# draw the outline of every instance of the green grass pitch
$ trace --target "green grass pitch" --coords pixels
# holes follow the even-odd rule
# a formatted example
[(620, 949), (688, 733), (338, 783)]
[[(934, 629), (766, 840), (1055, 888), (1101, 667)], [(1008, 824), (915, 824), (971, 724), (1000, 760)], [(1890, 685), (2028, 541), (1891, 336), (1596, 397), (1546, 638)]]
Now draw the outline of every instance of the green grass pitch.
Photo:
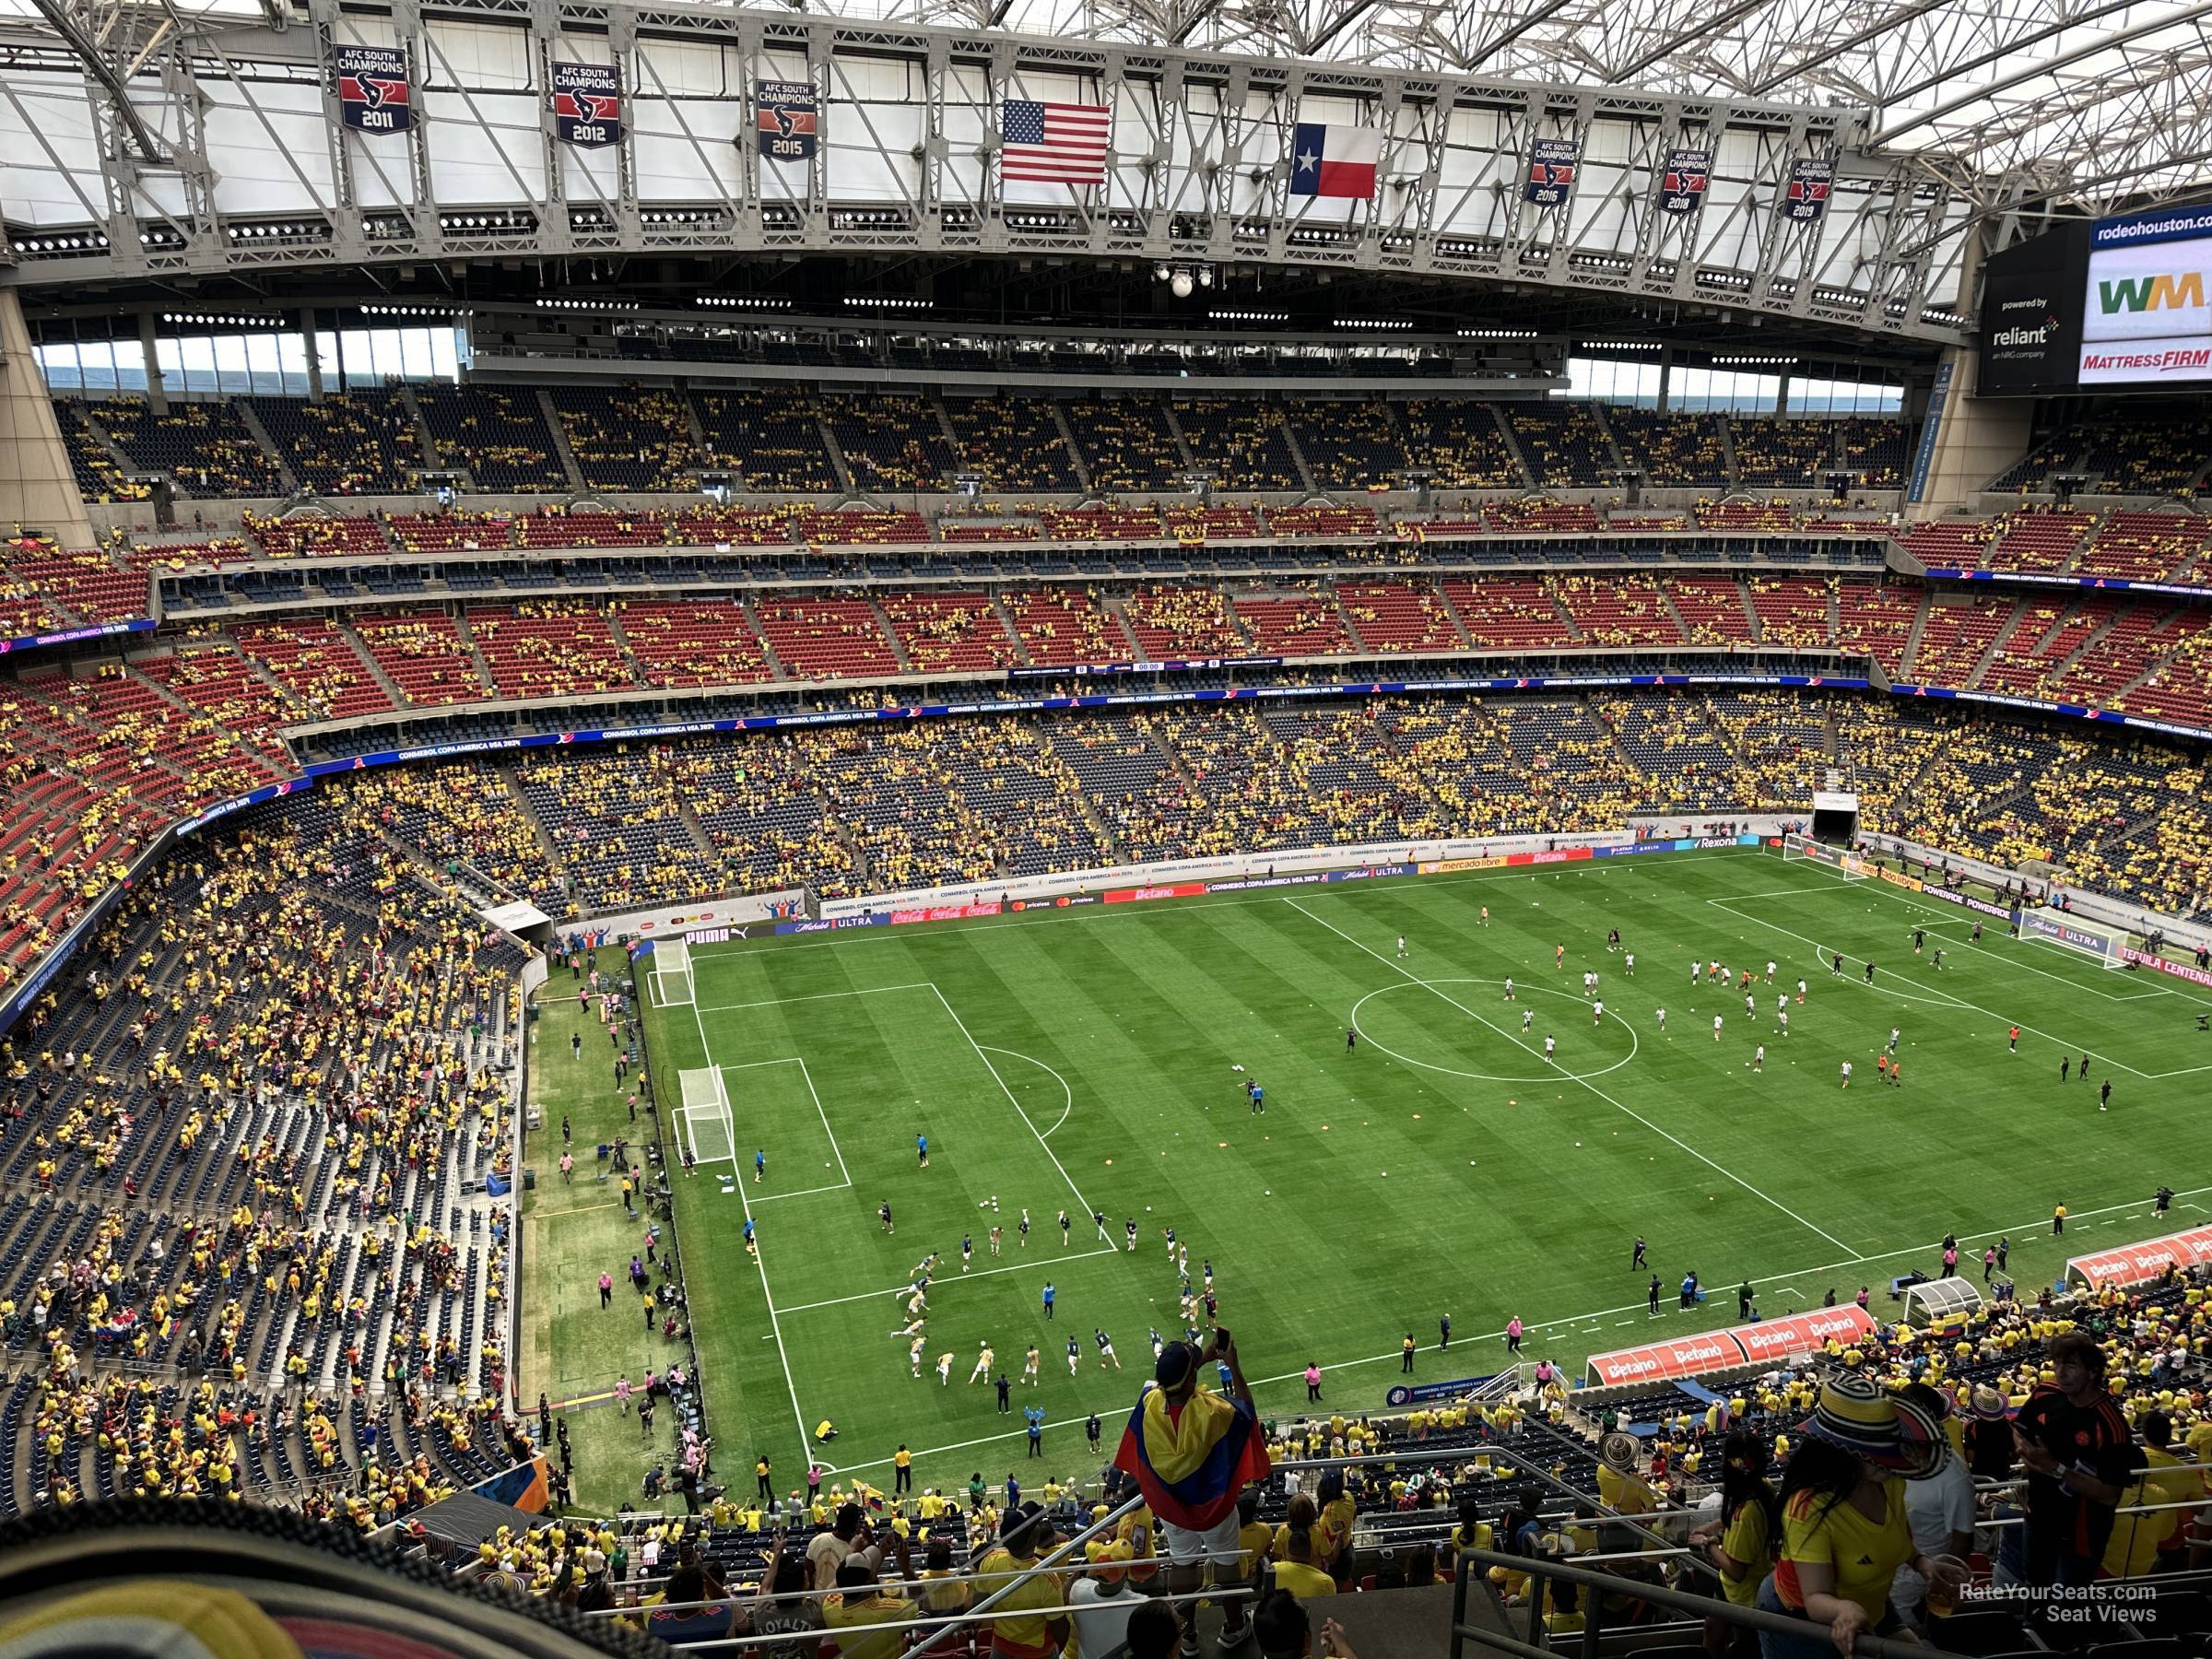
[[(1971, 913), (1767, 852), (1726, 851), (1276, 891), (694, 948), (696, 1004), (649, 1012), (649, 1048), (664, 1100), (685, 1067), (721, 1066), (735, 1116), (738, 1167), (677, 1177), (677, 1218), (723, 1476), (742, 1489), (759, 1450), (795, 1485), (820, 1418), (840, 1430), (823, 1461), (885, 1484), (895, 1447), (911, 1445), (924, 1486), (1021, 1468), (1021, 1407), (1047, 1410), (1047, 1467), (1088, 1468), (1079, 1425), (1095, 1409), (1113, 1437), (1152, 1361), (1147, 1332), (1181, 1329), (1163, 1227), (1214, 1265), (1221, 1306), (1266, 1411), (1300, 1410), (1309, 1359), (1334, 1409), (1381, 1409), (1407, 1331), (1420, 1342), (1416, 1381), (1485, 1375), (1503, 1363), (1506, 1320), (1527, 1322), (1524, 1353), (1574, 1367), (1589, 1353), (1735, 1321), (1736, 1284), (1749, 1277), (1770, 1318), (1937, 1261), (1936, 1240), (1955, 1230), (1977, 1279), (1982, 1244), (2006, 1232), (2021, 1284), (2049, 1281), (2068, 1253), (2153, 1234), (2152, 1189), (2186, 1186), (2212, 1135), (2201, 1110), (2212, 1044), (2195, 1028), (2212, 998), (2174, 980), (2121, 971), (1993, 925), (1975, 946)], [(543, 1340), (559, 1398), (587, 1394), (654, 1353), (626, 1285), (605, 1313), (592, 1287), (602, 1260), (620, 1277), (635, 1231), (608, 1196), (540, 1190), (537, 1279), (557, 1290)], [(542, 1020), (534, 1062), (555, 1125), (565, 1097), (608, 1111), (604, 1047), (571, 1060), (566, 1024)], [(933, 1249), (926, 1355), (955, 1354), (951, 1385), (909, 1376), (900, 1286)], [(968, 1374), (985, 1340), (1016, 1384), (1011, 1417)], [(1737, 988), (1707, 983), (1703, 961), (1756, 970), (1753, 1018)], [(1640, 1232), (1666, 1290), (1653, 1317), (1630, 1249)], [(1883, 1088), (1873, 1062), (1898, 1026), (1903, 1085)], [(1712, 1296), (1695, 1313), (1676, 1311), (1675, 1284), (1695, 1267)], [(2181, 1193), (2171, 1225), (2208, 1218), (2212, 1188)], [(1102, 1372), (1092, 1329), (1109, 1331), (1125, 1369)], [(2088, 1052), (2091, 1080), (2060, 1083), (2060, 1058)], [(1041, 1384), (1020, 1385), (1024, 1349), (1038, 1345)], [(757, 1264), (740, 1242), (748, 1212), (759, 1230)], [(1265, 1115), (1248, 1110), (1248, 1077), (1265, 1085)], [(2061, 1200), (2074, 1216), (2063, 1241), (2049, 1228)], [(1582, 989), (1595, 970), (1602, 1019)]]

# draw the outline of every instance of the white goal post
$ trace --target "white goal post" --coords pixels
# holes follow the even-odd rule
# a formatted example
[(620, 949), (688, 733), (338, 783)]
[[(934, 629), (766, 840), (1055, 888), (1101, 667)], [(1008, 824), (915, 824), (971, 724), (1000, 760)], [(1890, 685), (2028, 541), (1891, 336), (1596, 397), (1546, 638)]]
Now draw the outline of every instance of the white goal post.
[(693, 1164), (702, 1166), (726, 1161), (736, 1170), (734, 1122), (722, 1072), (719, 1066), (679, 1071), (679, 1117), (684, 1144)]
[(1870, 873), (1869, 864), (1857, 854), (1794, 832), (1783, 836), (1783, 852), (1785, 861), (1810, 861), (1823, 865), (1836, 871), (1847, 880), (1865, 880)]
[(2130, 941), (2130, 931), (2045, 907), (2021, 911), (2019, 924), (2022, 935), (2098, 959), (2101, 967), (2110, 971), (2126, 967), (2121, 949)]
[(655, 1003), (663, 1006), (690, 1005), (694, 1003), (694, 986), (688, 941), (667, 940), (656, 943), (651, 954)]

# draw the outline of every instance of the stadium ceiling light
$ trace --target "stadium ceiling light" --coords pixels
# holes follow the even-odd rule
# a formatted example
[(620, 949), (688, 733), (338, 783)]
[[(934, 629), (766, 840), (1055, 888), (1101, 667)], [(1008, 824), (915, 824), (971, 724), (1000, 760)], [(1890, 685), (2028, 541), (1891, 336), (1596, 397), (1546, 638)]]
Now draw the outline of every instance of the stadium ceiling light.
[(1462, 328), (1454, 332), (1459, 338), (1484, 340), (1532, 340), (1539, 337), (1537, 331), (1527, 329), (1501, 328)]

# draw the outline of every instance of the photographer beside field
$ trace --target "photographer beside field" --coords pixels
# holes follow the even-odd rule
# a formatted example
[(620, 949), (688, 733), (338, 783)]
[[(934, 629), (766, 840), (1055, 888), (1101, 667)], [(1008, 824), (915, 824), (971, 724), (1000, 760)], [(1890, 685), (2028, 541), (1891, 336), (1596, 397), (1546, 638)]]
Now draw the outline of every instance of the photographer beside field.
[[(1269, 1462), (1253, 1396), (1230, 1332), (1218, 1326), (1208, 1347), (1180, 1341), (1164, 1347), (1156, 1363), (1155, 1381), (1144, 1390), (1126, 1425), (1113, 1465), (1133, 1477), (1157, 1521), (1170, 1559), (1169, 1588), (1176, 1595), (1198, 1592), (1209, 1563), (1223, 1582), (1234, 1578), (1241, 1562), (1237, 1500), (1248, 1483), (1266, 1477)], [(1250, 1634), (1249, 1607), (1241, 1599), (1227, 1603), (1220, 1646), (1225, 1651), (1241, 1644)], [(1226, 1397), (1206, 1385), (1202, 1378), (1207, 1364), (1218, 1364), (1228, 1373), (1230, 1392)], [(1181, 1652), (1192, 1659), (1198, 1653), (1194, 1631), (1185, 1630)]]

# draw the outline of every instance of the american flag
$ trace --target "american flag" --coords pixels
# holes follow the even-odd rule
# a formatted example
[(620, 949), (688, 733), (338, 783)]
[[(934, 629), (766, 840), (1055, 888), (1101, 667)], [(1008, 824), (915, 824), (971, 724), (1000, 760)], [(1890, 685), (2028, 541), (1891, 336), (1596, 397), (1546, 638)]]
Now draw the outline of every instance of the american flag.
[(1007, 99), (1002, 109), (1001, 181), (1098, 185), (1105, 182), (1112, 118), (1110, 107)]

